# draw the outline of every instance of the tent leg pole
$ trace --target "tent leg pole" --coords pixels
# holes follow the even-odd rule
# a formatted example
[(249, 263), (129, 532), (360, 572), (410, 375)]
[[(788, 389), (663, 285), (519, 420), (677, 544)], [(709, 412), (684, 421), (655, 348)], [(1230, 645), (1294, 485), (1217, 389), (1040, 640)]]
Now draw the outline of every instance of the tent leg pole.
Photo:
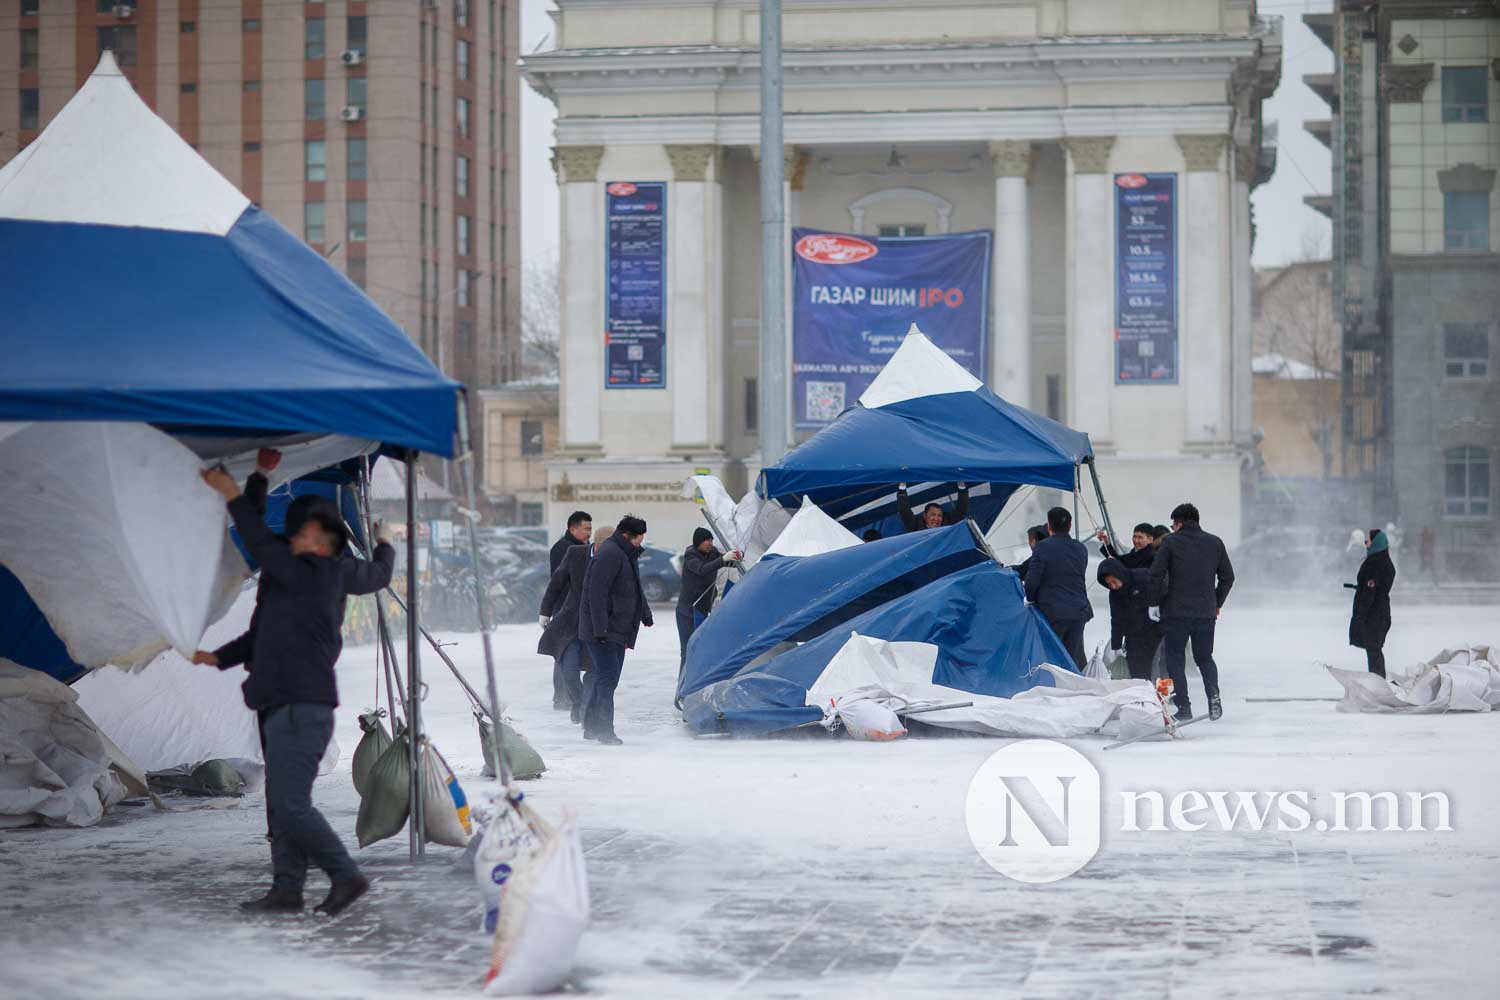
[(512, 781), (500, 748), (503, 735), (492, 645), (487, 593), (477, 539), (477, 489), (474, 479), (468, 417), (468, 399), (466, 390), (460, 390), (464, 393), (458, 409), (459, 447), (458, 464), (468, 510), (465, 517), (468, 527), (470, 555), (474, 571), (476, 605), (480, 623), (489, 701), (488, 708), (492, 719), (491, 765), (503, 790), (507, 789)]
[(1081, 486), (1080, 477), (1077, 467), (1075, 465), (1075, 485), (1073, 493), (1073, 520), (1075, 535), (1077, 538), (1081, 533), (1082, 527), (1079, 521), (1079, 495)]
[(408, 695), (407, 715), (410, 744), (410, 800), (409, 859), (414, 861), (425, 853), (421, 790), (421, 746), (422, 728), (420, 718), (421, 687), (418, 604), (417, 521), (416, 517), (418, 461), (417, 452), (408, 452), (406, 459), (407, 539), (407, 645)]
[(1117, 554), (1122, 551), (1117, 536), (1113, 530), (1106, 502), (1103, 494), (1094, 459), (1091, 456), (1085, 460), (1090, 470), (1092, 482), (1100, 510), (1105, 530), (1109, 537), (1111, 546)]
[[(441, 645), (423, 625), (419, 630), (427, 642), (448, 667), (465, 691), (484, 713), (488, 716), (490, 710), (484, 700), (461, 673), (454, 662), (444, 651)], [(405, 604), (394, 590), (387, 587), (387, 591), (401, 608), (405, 611)]]

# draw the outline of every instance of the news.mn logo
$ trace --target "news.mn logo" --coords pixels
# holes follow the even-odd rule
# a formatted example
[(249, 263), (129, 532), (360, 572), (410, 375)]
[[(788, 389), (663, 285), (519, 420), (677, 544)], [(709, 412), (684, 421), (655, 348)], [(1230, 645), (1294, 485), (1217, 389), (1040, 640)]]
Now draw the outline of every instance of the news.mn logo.
[(1082, 754), (1070, 747), (1048, 739), (1020, 740), (993, 753), (979, 769), (970, 783), (966, 804), (966, 824), (973, 845), (982, 858), (998, 872), (1017, 881), (1035, 884), (1057, 881), (1077, 872), (1093, 858), (1100, 846), (1101, 795), (1099, 773)]

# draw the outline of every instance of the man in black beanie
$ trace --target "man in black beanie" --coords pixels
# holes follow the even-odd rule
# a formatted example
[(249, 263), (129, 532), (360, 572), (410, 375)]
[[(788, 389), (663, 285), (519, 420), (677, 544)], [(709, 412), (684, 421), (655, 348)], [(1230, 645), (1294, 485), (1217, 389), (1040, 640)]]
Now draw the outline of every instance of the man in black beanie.
[(634, 646), (641, 626), (652, 627), (653, 617), (641, 587), (637, 563), (647, 529), (645, 520), (628, 513), (619, 523), (614, 534), (600, 544), (585, 573), (577, 626), (578, 638), (587, 645), (591, 667), (584, 682), (582, 719), (585, 738), (607, 745), (619, 745), (623, 742), (614, 731), (614, 694), (622, 672), (625, 653)]
[[(691, 545), (683, 552), (682, 579), (676, 610), (676, 619), (680, 643), (679, 687), (684, 666), (688, 642), (698, 625), (711, 611), (716, 593), (717, 572), (726, 564), (739, 561), (742, 553), (735, 551), (726, 556), (716, 549), (712, 533), (707, 528), (699, 527), (694, 532)], [(675, 705), (681, 707), (679, 698)]]

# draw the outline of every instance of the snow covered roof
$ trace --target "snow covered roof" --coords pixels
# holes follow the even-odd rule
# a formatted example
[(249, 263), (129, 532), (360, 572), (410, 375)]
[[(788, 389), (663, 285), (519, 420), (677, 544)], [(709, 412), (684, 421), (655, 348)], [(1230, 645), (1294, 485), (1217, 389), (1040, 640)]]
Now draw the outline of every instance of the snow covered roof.
[(1267, 375), (1286, 380), (1330, 380), (1338, 378), (1337, 373), (1300, 361), (1286, 357), (1279, 353), (1272, 352), (1256, 357), (1252, 360), (1252, 373), (1256, 375)]

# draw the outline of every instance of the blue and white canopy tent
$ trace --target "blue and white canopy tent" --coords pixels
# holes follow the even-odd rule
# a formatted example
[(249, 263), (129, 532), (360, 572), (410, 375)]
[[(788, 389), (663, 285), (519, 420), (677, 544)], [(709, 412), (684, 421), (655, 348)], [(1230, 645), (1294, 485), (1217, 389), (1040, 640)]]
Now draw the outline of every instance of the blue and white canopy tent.
[[(0, 591), (0, 655), (67, 681), (104, 662), (142, 664), (168, 645), (187, 654), (222, 608), (209, 597), (221, 570), (243, 572), (228, 550), (222, 507), (192, 475), (206, 461), (222, 461), (239, 479), (263, 446), (283, 451), (280, 481), (331, 468), (352, 484), (378, 450), (406, 461), (408, 498), (415, 488), (419, 452), (459, 458), (474, 507), (461, 386), (445, 376), (360, 289), (236, 189), (140, 100), (107, 51), (92, 76), (38, 138), (0, 171), (0, 268), (13, 279), (0, 284), (4, 361), (0, 382)], [(408, 656), (412, 693), (420, 689), (415, 574), (408, 574)], [(106, 636), (88, 622), (105, 612), (134, 625), (124, 649), (83, 641)], [(218, 533), (227, 553), (205, 573), (204, 550), (205, 523)], [(100, 561), (96, 587), (78, 587), (64, 564), (88, 576), (90, 558)], [(414, 698), (406, 705), (409, 727), (418, 732), (420, 707)], [(487, 611), (481, 607), (487, 663), (490, 658)], [(187, 550), (189, 557), (163, 561), (160, 553)], [(408, 559), (414, 564), (415, 530), (408, 530)]]
[(857, 402), (816, 435), (761, 472), (757, 488), (762, 497), (795, 508), (805, 496), (858, 535), (873, 527), (885, 536), (905, 531), (896, 515), (895, 490), (906, 482), (914, 509), (953, 498), (961, 481), (970, 488), (970, 516), (987, 532), (1013, 493), (1024, 484), (1077, 492), (1081, 465), (1093, 469), (1093, 451), (1087, 435), (1003, 400), (930, 341), (913, 325), (905, 340)]

